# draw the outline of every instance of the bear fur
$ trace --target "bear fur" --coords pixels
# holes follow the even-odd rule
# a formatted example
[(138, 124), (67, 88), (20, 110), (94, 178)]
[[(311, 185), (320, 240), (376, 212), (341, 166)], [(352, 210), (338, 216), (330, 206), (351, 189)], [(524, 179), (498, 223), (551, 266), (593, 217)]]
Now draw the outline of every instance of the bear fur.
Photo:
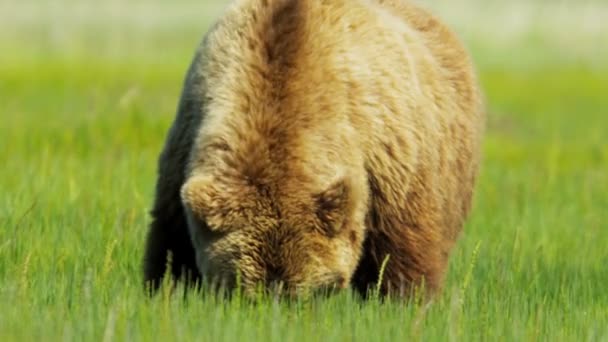
[(204, 37), (188, 71), (176, 116), (159, 159), (156, 192), (144, 263), (145, 282), (155, 291), (165, 273), (198, 285), (201, 279), (215, 279), (232, 289), (238, 277), (243, 288), (281, 283), (290, 295), (306, 289), (353, 287), (364, 295), (378, 282), (380, 268), (386, 259), (380, 294), (407, 295), (422, 285), (431, 294), (441, 289), (450, 253), (469, 214), (480, 161), (480, 149), (485, 121), (482, 97), (470, 58), (456, 36), (439, 19), (423, 9), (405, 0), (236, 0)]

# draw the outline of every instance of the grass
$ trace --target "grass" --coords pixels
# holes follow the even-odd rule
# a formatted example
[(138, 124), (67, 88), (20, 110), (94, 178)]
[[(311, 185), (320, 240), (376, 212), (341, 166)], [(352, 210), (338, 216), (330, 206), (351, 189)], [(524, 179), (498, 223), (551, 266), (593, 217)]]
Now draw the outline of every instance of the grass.
[[(183, 76), (195, 46), (219, 7), (187, 2), (171, 7), (168, 2), (102, 3), (97, 17), (93, 3), (79, 1), (84, 17), (59, 16), (63, 9), (38, 0), (39, 7), (10, 0), (1, 5), (0, 108), (0, 341), (58, 340), (198, 340), (209, 341), (266, 340), (270, 341), (347, 340), (543, 340), (608, 341), (608, 133), (608, 67), (598, 56), (605, 24), (585, 21), (573, 11), (568, 35), (552, 27), (553, 20), (543, 21), (512, 36), (505, 44), (472, 34), (460, 16), (447, 17), (462, 29), (478, 65), (491, 112), (484, 150), (484, 162), (472, 215), (453, 256), (444, 293), (431, 306), (407, 305), (396, 302), (360, 302), (347, 291), (331, 298), (287, 304), (269, 299), (257, 305), (211, 298), (181, 298), (162, 295), (147, 301), (140, 287), (143, 242), (153, 190), (157, 155), (174, 114)], [(539, 1), (534, 4), (546, 14), (564, 15)], [(550, 42), (576, 41), (580, 49), (565, 48)], [(606, 13), (600, 2), (589, 2), (572, 8), (596, 7)], [(202, 10), (204, 19), (198, 19), (194, 9)], [(442, 2), (436, 2), (438, 9), (448, 13)], [(515, 47), (519, 53), (502, 54)]]

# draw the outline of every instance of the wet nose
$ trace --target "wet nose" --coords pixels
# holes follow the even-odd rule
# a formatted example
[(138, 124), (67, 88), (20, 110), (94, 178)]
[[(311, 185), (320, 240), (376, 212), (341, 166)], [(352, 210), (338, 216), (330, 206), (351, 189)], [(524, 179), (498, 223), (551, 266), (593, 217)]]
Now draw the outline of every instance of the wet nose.
[(284, 270), (280, 267), (274, 265), (270, 265), (267, 267), (266, 274), (266, 282), (268, 283), (277, 282), (283, 280), (284, 274)]
[(266, 273), (266, 277), (265, 281), (266, 285), (269, 289), (274, 291), (278, 290), (286, 285), (287, 279), (285, 279), (285, 274), (284, 270), (280, 267), (271, 265), (271, 266), (267, 267)]

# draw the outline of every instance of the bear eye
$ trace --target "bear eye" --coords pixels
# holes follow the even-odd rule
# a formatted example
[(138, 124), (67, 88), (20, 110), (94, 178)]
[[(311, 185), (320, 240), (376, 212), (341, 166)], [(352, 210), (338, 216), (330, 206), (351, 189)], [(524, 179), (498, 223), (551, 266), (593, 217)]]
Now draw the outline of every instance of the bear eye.
[(228, 212), (221, 212), (214, 210), (209, 210), (201, 219), (202, 221), (209, 231), (216, 233), (225, 233), (231, 231), (235, 224), (234, 220), (231, 217)]
[(222, 226), (221, 221), (216, 219), (204, 217), (201, 220), (203, 226), (210, 231), (215, 232), (219, 232), (222, 228)]
[(218, 138), (216, 138), (209, 141), (209, 142), (205, 144), (204, 149), (211, 151), (218, 151), (229, 152), (232, 150), (229, 144), (224, 139)]

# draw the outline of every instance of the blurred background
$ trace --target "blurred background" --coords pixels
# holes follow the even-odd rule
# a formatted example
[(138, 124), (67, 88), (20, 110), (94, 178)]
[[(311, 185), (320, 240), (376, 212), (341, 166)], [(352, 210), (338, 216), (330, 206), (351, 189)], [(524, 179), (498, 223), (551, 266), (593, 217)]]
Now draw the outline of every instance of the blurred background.
[[(39, 56), (63, 58), (89, 55), (98, 59), (149, 58), (152, 53), (159, 63), (172, 63), (171, 58), (189, 52), (208, 26), (227, 4), (227, 0), (207, 0), (203, 1), (185, 0), (170, 1), (166, 0), (101, 1), (83, 0), (31, 0), (27, 1), (3, 0), (0, 6), (1, 39), (5, 47), (10, 47), (20, 53), (29, 53), (32, 60)], [(478, 62), (489, 66), (504, 65), (531, 66), (562, 62), (600, 64), (605, 60), (607, 32), (608, 2), (601, 0), (513, 0), (509, 1), (487, 0), (463, 0), (459, 1), (437, 0), (418, 0), (420, 4), (432, 9), (449, 23), (475, 50), (483, 50), (485, 54), (477, 51)], [(17, 54), (4, 52), (1, 61), (16, 59)]]

